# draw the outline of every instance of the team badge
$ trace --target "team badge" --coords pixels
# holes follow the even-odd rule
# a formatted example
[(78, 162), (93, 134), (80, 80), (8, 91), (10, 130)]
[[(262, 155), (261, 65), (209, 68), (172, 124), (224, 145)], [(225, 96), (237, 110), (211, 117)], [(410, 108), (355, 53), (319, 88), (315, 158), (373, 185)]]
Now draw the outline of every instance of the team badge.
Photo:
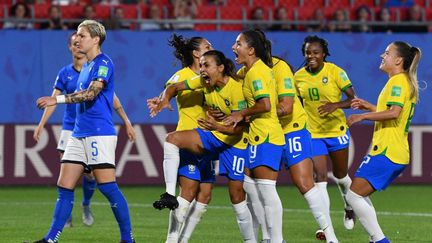
[(327, 77), (323, 77), (322, 82), (323, 84), (327, 84), (328, 82), (328, 78)]
[(230, 104), (229, 100), (225, 99), (224, 101), (226, 106), (229, 107), (230, 105)]
[(189, 172), (195, 172), (196, 168), (196, 166), (191, 164), (189, 164), (188, 167)]

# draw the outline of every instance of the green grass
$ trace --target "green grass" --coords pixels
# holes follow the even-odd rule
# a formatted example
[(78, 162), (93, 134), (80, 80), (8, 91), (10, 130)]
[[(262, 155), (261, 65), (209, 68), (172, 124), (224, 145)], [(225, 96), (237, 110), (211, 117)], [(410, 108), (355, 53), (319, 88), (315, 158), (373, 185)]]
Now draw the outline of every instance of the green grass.
[[(384, 192), (376, 193), (372, 198), (381, 226), (387, 237), (395, 243), (416, 242), (432, 242), (432, 186), (398, 186), (394, 185)], [(39, 239), (46, 233), (50, 226), (52, 214), (57, 194), (55, 187), (2, 187), (0, 191), (0, 243), (14, 243)], [(136, 241), (150, 243), (164, 242), (166, 234), (168, 218), (168, 210), (159, 211), (152, 209), (151, 204), (164, 189), (160, 187), (146, 187), (121, 187), (129, 203), (134, 234)], [(75, 243), (94, 242), (100, 243), (119, 242), (119, 234), (115, 220), (105, 198), (100, 192), (96, 192), (92, 203), (92, 207), (95, 218), (95, 224), (91, 227), (84, 226), (81, 222), (81, 213), (80, 204), (82, 189), (77, 188), (76, 205), (73, 212), (74, 226), (64, 230), (60, 238), (61, 242)], [(230, 204), (226, 187), (216, 187), (213, 196), (209, 209), (195, 231), (190, 243), (235, 242), (242, 242), (234, 214)], [(316, 242), (313, 237), (317, 227), (303, 197), (291, 186), (279, 186), (278, 190), (284, 207), (284, 238), (289, 242)], [(368, 242), (367, 235), (360, 224), (356, 224), (355, 229), (351, 231), (345, 230), (342, 223), (342, 201), (336, 187), (330, 185), (329, 190), (332, 206), (332, 219), (339, 240), (344, 243), (351, 243)]]

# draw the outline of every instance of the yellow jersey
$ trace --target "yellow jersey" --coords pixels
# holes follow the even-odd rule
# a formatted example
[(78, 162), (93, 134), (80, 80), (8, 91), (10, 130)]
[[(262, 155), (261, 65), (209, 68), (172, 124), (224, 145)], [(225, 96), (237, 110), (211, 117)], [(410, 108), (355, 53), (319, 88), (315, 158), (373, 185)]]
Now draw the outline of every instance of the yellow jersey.
[[(202, 90), (186, 90), (178, 92), (176, 99), (179, 118), (177, 126), (176, 131), (189, 130), (193, 129), (198, 127), (197, 120), (205, 117), (205, 112), (203, 108), (204, 96)], [(186, 67), (176, 72), (167, 82), (165, 86), (167, 86), (174, 83), (186, 81), (193, 79), (200, 79), (200, 76), (198, 75), (188, 67)]]
[(288, 64), (284, 61), (277, 58), (272, 58), (273, 62), (273, 70), (276, 82), (278, 98), (287, 97), (293, 97), (293, 108), (292, 113), (279, 118), (280, 123), (285, 134), (296, 131), (300, 130), (306, 127), (307, 115), (297, 95), (295, 88), (295, 82), (293, 74)]
[[(246, 108), (247, 107), (245, 99), (243, 95), (242, 88), (242, 83), (235, 80), (230, 77), (228, 81), (225, 86), (221, 88), (215, 87), (205, 87), (204, 89), (200, 79), (191, 79), (186, 82), (188, 89), (194, 90), (203, 88), (205, 100), (205, 104), (209, 107), (216, 109), (218, 109), (226, 115), (230, 115), (234, 111), (238, 111)], [(247, 132), (237, 135), (229, 135), (222, 133), (218, 131), (211, 131), (214, 136), (224, 143), (232, 146), (237, 148), (244, 149), (247, 147)]]
[(414, 114), (414, 109), (416, 102), (416, 98), (410, 98), (411, 89), (410, 89), (408, 76), (404, 73), (400, 73), (390, 78), (381, 92), (378, 98), (378, 102), (376, 108), (376, 112), (384, 111), (390, 108), (390, 106), (395, 105), (402, 107), (401, 113), (397, 119), (395, 119), (384, 121), (375, 121), (375, 124), (371, 149), (370, 154), (375, 155), (381, 154), (385, 156), (395, 163), (402, 164), (409, 164), (410, 155), (408, 141), (408, 132), (410, 124)]
[(331, 113), (325, 116), (320, 115), (317, 108), (327, 102), (340, 102), (342, 97), (342, 92), (352, 86), (351, 82), (344, 70), (332, 63), (325, 62), (323, 67), (318, 73), (309, 73), (304, 67), (297, 71), (294, 76), (298, 92), (303, 101), (304, 108), (308, 116), (308, 130), (310, 131), (313, 138), (329, 138), (343, 136), (346, 132), (347, 127), (345, 114), (342, 109), (338, 109)]
[(267, 66), (262, 60), (257, 60), (247, 72), (245, 72), (245, 67), (239, 70), (239, 75), (244, 76), (243, 87), (243, 93), (249, 107), (253, 107), (255, 105), (255, 101), (261, 98), (269, 98), (271, 105), (271, 111), (252, 116), (251, 119), (249, 129), (248, 140), (251, 145), (257, 145), (266, 142), (277, 145), (285, 145), (285, 140), (282, 128), (279, 122), (276, 110), (276, 105), (278, 102), (276, 91), (276, 83), (272, 69)]

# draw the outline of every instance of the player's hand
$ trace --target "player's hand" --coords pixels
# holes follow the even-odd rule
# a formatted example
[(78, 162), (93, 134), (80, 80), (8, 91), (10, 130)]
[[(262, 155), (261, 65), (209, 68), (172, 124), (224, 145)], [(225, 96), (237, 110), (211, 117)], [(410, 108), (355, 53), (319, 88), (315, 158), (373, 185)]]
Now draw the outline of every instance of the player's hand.
[(221, 109), (209, 108), (207, 112), (207, 116), (211, 116), (213, 118), (218, 121), (222, 121), (223, 119), (227, 117), (226, 114), (221, 111), (219, 110)]
[(199, 127), (205, 130), (211, 131), (216, 130), (217, 130), (218, 122), (210, 115), (208, 111), (207, 112), (207, 118), (200, 118), (198, 119), (198, 123)]
[(322, 105), (318, 107), (318, 111), (321, 116), (326, 116), (331, 113), (338, 109), (337, 105), (334, 103), (333, 103), (326, 101), (322, 101), (323, 105)]
[(354, 114), (350, 116), (349, 116), (347, 120), (347, 125), (350, 126), (354, 124), (363, 120), (364, 120), (364, 118), (362, 114)]
[(368, 102), (367, 101), (360, 98), (354, 98), (351, 102), (351, 108), (355, 110), (365, 110), (370, 111), (373, 105)]
[(155, 97), (147, 100), (147, 105), (150, 112), (150, 116), (153, 117), (155, 117), (162, 109), (166, 108), (170, 110), (171, 112), (173, 109), (170, 103), (166, 100), (158, 98), (159, 97)]
[(136, 134), (134, 128), (131, 124), (127, 124), (126, 127), (126, 131), (128, 138), (130, 142), (135, 142), (136, 138)]
[(55, 97), (49, 96), (39, 98), (36, 102), (36, 104), (39, 109), (43, 109), (49, 106), (53, 106), (57, 104), (57, 101)]
[(44, 128), (40, 126), (37, 126), (35, 130), (34, 129), (33, 138), (36, 142), (40, 142), (39, 141), (40, 136), (43, 131)]
[(222, 120), (225, 125), (233, 125), (233, 127), (237, 127), (235, 126), (244, 119), (244, 117), (241, 112), (234, 112), (229, 116)]

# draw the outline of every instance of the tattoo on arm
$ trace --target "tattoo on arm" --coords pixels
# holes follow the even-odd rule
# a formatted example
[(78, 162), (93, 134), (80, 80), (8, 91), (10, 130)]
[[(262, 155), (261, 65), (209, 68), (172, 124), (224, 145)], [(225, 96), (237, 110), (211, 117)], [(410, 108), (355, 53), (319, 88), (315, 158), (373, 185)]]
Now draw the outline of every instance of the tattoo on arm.
[(88, 89), (66, 95), (66, 103), (79, 103), (93, 100), (99, 94), (103, 87), (103, 86), (98, 85), (99, 81), (93, 81), (88, 88)]

